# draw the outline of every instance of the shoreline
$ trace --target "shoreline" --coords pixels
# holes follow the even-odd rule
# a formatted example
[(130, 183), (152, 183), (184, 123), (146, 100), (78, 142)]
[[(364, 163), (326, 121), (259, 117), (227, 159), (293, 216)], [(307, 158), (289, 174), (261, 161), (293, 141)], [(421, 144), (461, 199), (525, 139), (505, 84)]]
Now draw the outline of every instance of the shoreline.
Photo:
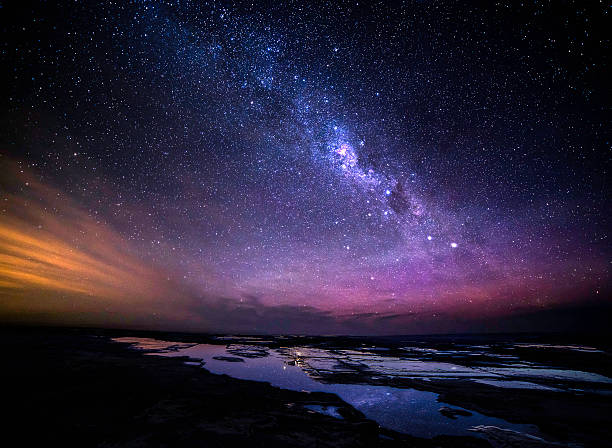
[[(385, 430), (333, 394), (316, 392), (308, 393), (276, 388), (266, 383), (236, 379), (225, 375), (215, 375), (197, 366), (183, 364), (186, 359), (149, 356), (110, 340), (111, 335), (70, 329), (2, 329), (2, 347), (8, 363), (1, 371), (8, 390), (5, 401), (11, 413), (7, 426), (25, 446), (36, 443), (69, 446), (98, 446), (111, 447), (146, 446), (241, 446), (400, 447), (490, 447), (486, 440), (476, 437), (438, 436), (433, 439), (423, 439)], [(305, 406), (329, 406), (338, 409), (342, 419), (312, 411)]]

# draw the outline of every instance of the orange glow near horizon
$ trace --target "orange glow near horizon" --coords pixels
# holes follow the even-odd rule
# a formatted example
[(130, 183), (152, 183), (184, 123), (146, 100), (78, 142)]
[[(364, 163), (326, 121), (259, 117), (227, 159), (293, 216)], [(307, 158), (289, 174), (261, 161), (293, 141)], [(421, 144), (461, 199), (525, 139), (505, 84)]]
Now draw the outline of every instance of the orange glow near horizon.
[(36, 181), (27, 173), (12, 170), (5, 178), (23, 186), (21, 192), (7, 193), (3, 196), (2, 218), (0, 224), (0, 315), (19, 316), (27, 320), (28, 313), (52, 313), (56, 316), (105, 312), (120, 314), (127, 320), (155, 316), (159, 313), (179, 319), (185, 316), (181, 307), (169, 307), (178, 298), (189, 304), (189, 294), (186, 289), (172, 281), (170, 274), (136, 257), (130, 243), (108, 225), (96, 219), (61, 192)]

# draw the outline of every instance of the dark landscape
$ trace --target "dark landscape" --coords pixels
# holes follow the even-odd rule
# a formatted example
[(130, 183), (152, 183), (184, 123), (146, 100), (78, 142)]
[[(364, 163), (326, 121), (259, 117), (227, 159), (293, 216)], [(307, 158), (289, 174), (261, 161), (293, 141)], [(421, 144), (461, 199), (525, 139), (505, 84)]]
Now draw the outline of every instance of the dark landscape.
[[(146, 446), (296, 446), (347, 447), (351, 446), (412, 447), (609, 447), (612, 385), (610, 346), (569, 345), (572, 354), (568, 357), (568, 336), (505, 335), (365, 338), (361, 337), (284, 337), (232, 336), (87, 329), (10, 327), (2, 329), (3, 353), (7, 362), (2, 370), (3, 384), (7, 385), (4, 403), (12, 409), (6, 428), (26, 444), (45, 443), (49, 445), (119, 447)], [(274, 387), (265, 382), (244, 380), (211, 373), (194, 358), (178, 352), (199, 345), (216, 345), (236, 355), (217, 360), (228, 364), (238, 359), (247, 365), (255, 358), (267, 358), (269, 350), (316, 349), (338, 354), (346, 351), (407, 360), (454, 363), (465, 368), (496, 364), (480, 356), (465, 356), (466, 347), (489, 345), (494, 353), (507, 354), (518, 344), (520, 358), (560, 370), (603, 375), (598, 381), (541, 377), (531, 384), (546, 385), (556, 390), (508, 389), (473, 383), (472, 378), (444, 379), (436, 375), (412, 379), (383, 376), (364, 365), (354, 373), (308, 373), (323, 383), (372, 384), (439, 393), (439, 419), (463, 419), (475, 412), (516, 424), (530, 425), (531, 434), (494, 426), (472, 427), (473, 435), (438, 434), (432, 437), (420, 437), (381, 426), (334, 394), (322, 392), (301, 392)], [(150, 345), (142, 351), (120, 341), (137, 339)], [(400, 349), (407, 344), (422, 349), (419, 355)], [(593, 343), (593, 338), (576, 336), (571, 340)], [(336, 416), (311, 409), (336, 409)], [(307, 370), (308, 356), (297, 361)], [(463, 355), (453, 352), (462, 347)]]

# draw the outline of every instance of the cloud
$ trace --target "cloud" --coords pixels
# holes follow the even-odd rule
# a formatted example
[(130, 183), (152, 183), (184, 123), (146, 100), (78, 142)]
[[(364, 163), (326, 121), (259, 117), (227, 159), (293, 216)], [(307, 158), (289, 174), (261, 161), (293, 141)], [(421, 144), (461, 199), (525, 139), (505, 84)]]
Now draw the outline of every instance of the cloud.
[[(238, 284), (219, 274), (212, 254), (212, 263), (203, 265), (201, 259), (190, 259), (184, 252), (161, 249), (153, 257), (151, 250), (125, 237), (105, 214), (103, 196), (90, 197), (91, 207), (48, 183), (17, 162), (0, 157), (0, 320), (7, 321), (186, 331), (259, 333), (326, 334), (402, 334), (487, 331), (568, 328), (582, 320), (576, 313), (549, 310), (570, 302), (584, 302), (592, 293), (588, 283), (580, 289), (573, 284), (564, 289), (560, 286), (538, 283), (550, 297), (556, 292), (567, 300), (538, 304), (526, 299), (534, 295), (533, 285), (518, 278), (511, 281), (498, 279), (493, 269), (482, 269), (474, 286), (464, 286), (448, 292), (428, 288), (424, 293), (391, 300), (386, 298), (392, 289), (377, 291), (359, 285), (349, 271), (334, 272), (334, 289), (322, 291), (310, 287), (307, 268), (297, 267), (292, 289), (257, 270), (253, 275), (254, 281)], [(330, 305), (351, 303), (356, 297), (369, 305), (360, 309), (324, 307)], [(610, 298), (609, 287), (599, 287), (597, 294)], [(199, 283), (184, 274), (187, 270), (194, 274)], [(146, 208), (143, 204), (127, 204), (132, 207)]]
[(357, 330), (354, 322), (310, 306), (286, 305), (267, 305), (255, 294), (220, 295), (217, 291), (197, 288), (185, 281), (168, 261), (164, 267), (138, 257), (138, 248), (98, 214), (89, 212), (88, 208), (57, 188), (46, 184), (30, 171), (21, 167), (19, 163), (4, 159), (1, 168), (3, 193), (0, 226), (0, 319), (9, 321), (220, 332), (305, 333), (344, 333)]
[[(174, 280), (172, 274), (139, 258), (134, 247), (116, 230), (78, 204), (63, 192), (39, 181), (32, 173), (20, 168), (19, 164), (4, 160), (1, 171), (3, 188), (0, 230), (0, 315), (16, 315), (26, 319), (29, 315), (57, 315), (61, 318), (86, 313), (123, 314), (123, 320), (140, 315), (153, 315), (169, 311), (167, 305), (192, 293)], [(178, 306), (174, 312), (176, 319), (182, 314)]]

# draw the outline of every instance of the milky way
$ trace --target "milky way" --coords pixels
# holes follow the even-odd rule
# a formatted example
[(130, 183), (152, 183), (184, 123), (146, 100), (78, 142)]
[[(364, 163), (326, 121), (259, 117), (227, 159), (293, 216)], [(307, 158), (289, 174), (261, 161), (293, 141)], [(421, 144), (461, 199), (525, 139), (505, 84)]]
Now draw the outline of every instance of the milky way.
[[(609, 164), (607, 61), (609, 43), (603, 36), (606, 6), (491, 3), (465, 7), (440, 2), (366, 3), (260, 3), (135, 1), (103, 4), (89, 2), (6, 11), (2, 55), (9, 70), (2, 102), (3, 227), (0, 287), (10, 302), (3, 315), (60, 315), (70, 310), (70, 321), (224, 331), (364, 332), (385, 333), (477, 330), (521, 313), (609, 299), (608, 197), (605, 183)], [(54, 257), (81, 254), (72, 264), (57, 264)], [(130, 268), (114, 275), (113, 260)], [(32, 254), (41, 249), (46, 255), (32, 265)], [(29, 277), (44, 264), (44, 276)]]

